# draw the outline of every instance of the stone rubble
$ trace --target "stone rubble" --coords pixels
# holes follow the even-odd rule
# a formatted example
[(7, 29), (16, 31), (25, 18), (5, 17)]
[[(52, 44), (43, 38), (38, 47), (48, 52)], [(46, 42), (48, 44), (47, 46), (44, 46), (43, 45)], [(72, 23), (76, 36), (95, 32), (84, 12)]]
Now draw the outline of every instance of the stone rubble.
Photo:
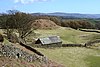
[(17, 58), (22, 59), (23, 59), (27, 61), (28, 62), (33, 62), (39, 60), (37, 61), (44, 63), (42, 62), (46, 63), (47, 62), (47, 58), (45, 57), (39, 56), (35, 54), (30, 54), (20, 49), (15, 47), (12, 45), (2, 45), (0, 48), (0, 54), (7, 57), (19, 59)]

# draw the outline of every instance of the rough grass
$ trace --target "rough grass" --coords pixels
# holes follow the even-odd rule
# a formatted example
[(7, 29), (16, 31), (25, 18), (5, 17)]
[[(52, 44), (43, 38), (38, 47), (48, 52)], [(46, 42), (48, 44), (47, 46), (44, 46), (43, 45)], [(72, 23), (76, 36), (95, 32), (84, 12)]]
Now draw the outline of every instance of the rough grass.
[[(94, 62), (91, 62), (91, 63), (89, 66), (89, 64), (86, 63), (91, 61), (89, 60), (88, 61), (87, 57), (96, 55), (100, 55), (100, 50), (91, 49), (79, 47), (67, 47), (65, 48), (59, 48), (49, 49), (39, 48), (35, 48), (37, 49), (47, 56), (49, 59), (50, 57), (50, 59), (62, 64), (66, 67), (91, 67), (90, 65), (91, 65), (93, 66), (94, 64), (93, 65), (92, 64)], [(73, 30), (75, 29), (60, 27), (62, 28), (50, 30), (35, 30), (36, 35), (37, 34), (36, 38), (41, 37), (49, 36), (52, 35), (56, 35), (60, 36), (64, 44), (65, 43), (76, 43), (81, 44), (79, 43), (83, 44), (91, 40), (92, 39), (96, 39), (100, 36), (97, 35), (99, 35), (98, 33), (90, 32), (85, 32), (77, 30)], [(95, 61), (97, 60), (95, 59), (90, 59)], [(96, 62), (100, 62), (99, 60)], [(97, 66), (99, 66), (98, 64)], [(87, 60), (84, 60), (85, 59)]]
[[(49, 58), (59, 63), (63, 64), (65, 67), (91, 67), (91, 66), (88, 66), (87, 61), (90, 61), (93, 60), (93, 62), (92, 61), (90, 65), (92, 64), (92, 66), (96, 64), (92, 64), (94, 62), (97, 61), (97, 62), (100, 62), (100, 60), (99, 60), (100, 59), (100, 56), (98, 60), (96, 60), (97, 58), (96, 59), (94, 58), (94, 59), (91, 59), (92, 57), (90, 57), (90, 59), (87, 59), (88, 56), (94, 56), (94, 55), (97, 56), (97, 55), (100, 55), (100, 53), (98, 52), (98, 50), (94, 50), (94, 49), (80, 48), (80, 47), (66, 47), (66, 48), (54, 48), (54, 49), (44, 49), (44, 48), (36, 48), (44, 54)], [(86, 60), (88, 60), (86, 61)], [(85, 60), (84, 60), (85, 59)], [(98, 64), (98, 63), (97, 63)], [(100, 64), (99, 64), (100, 65)], [(97, 65), (98, 66), (98, 65)], [(95, 67), (95, 66), (94, 67)]]
[(98, 56), (89, 56), (84, 60), (87, 61), (88, 66), (91, 67), (100, 67), (100, 55), (96, 55)]
[(33, 65), (33, 63), (29, 63), (23, 60), (16, 59), (5, 57), (0, 56), (0, 67), (38, 67), (40, 66), (36, 66), (35, 62)]
[(100, 56), (91, 56), (87, 57), (87, 63), (89, 67), (100, 67)]
[(92, 36), (97, 34), (99, 33), (95, 33), (91, 32), (93, 33), (88, 32), (84, 32), (77, 30), (76, 30), (69, 28), (60, 27), (59, 29), (47, 30), (35, 30), (35, 33), (38, 35), (35, 37), (39, 38), (37, 37), (43, 37), (52, 35), (56, 35), (60, 36), (64, 44), (65, 43), (79, 43), (77, 44), (81, 43), (85, 43), (91, 39), (89, 38), (95, 38)]
[(91, 55), (93, 56), (90, 55), (88, 56), (84, 59), (85, 61), (88, 66), (89, 67), (100, 67), (100, 49), (96, 50), (98, 52), (97, 55)]
[[(54, 60), (54, 61), (64, 65), (66, 67), (97, 67), (95, 66), (100, 67), (99, 65), (100, 65), (98, 62), (100, 62), (99, 57), (95, 57), (99, 55), (100, 55), (100, 50), (91, 49), (79, 47), (68, 47), (64, 48), (57, 48), (49, 49), (39, 48), (35, 48), (47, 56), (49, 59)], [(35, 30), (36, 36), (33, 34), (29, 34), (31, 35), (27, 38), (32, 39), (34, 36), (35, 38), (48, 36), (52, 35), (56, 35), (60, 36), (64, 44), (65, 43), (79, 43), (77, 44), (81, 43), (85, 43), (90, 40), (95, 38), (95, 35), (98, 35), (96, 34), (98, 33), (88, 32), (84, 32), (77, 30), (73, 30), (75, 29), (60, 27), (62, 28), (50, 30)], [(5, 39), (5, 43), (9, 43), (6, 41)], [(97, 37), (99, 36), (96, 36), (96, 38)], [(94, 63), (95, 62), (97, 63)]]

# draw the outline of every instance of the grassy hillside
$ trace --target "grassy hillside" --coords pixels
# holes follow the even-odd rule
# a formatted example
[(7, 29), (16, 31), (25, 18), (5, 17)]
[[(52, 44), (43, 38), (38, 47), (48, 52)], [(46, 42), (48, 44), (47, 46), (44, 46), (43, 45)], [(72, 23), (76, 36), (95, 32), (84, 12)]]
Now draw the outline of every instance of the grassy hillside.
[(87, 61), (87, 65), (90, 67), (100, 67), (100, 53), (99, 55), (93, 56), (89, 56), (84, 60)]
[[(59, 27), (61, 28), (50, 30), (35, 30), (36, 36), (35, 35), (36, 38), (41, 37), (43, 37), (52, 35), (56, 35), (60, 36), (64, 44), (65, 43), (85, 43), (95, 37), (93, 37), (93, 36), (98, 34), (99, 33), (95, 33), (91, 32), (93, 33), (88, 32), (84, 32), (77, 30), (76, 30), (69, 28)], [(99, 36), (100, 38), (99, 34), (97, 37)]]
[[(98, 50), (94, 49), (90, 49), (83, 47), (66, 47), (64, 48), (62, 47), (60, 48), (47, 49), (43, 48), (35, 48), (38, 50), (48, 57), (50, 59), (56, 62), (65, 66), (66, 67), (100, 67), (100, 63), (99, 65), (100, 59), (99, 61), (100, 57), (100, 49)], [(33, 37), (35, 38), (44, 37), (52, 35), (56, 35), (60, 36), (64, 44), (67, 43), (83, 43), (81, 44), (88, 42), (89, 40), (98, 39), (100, 38), (100, 35), (97, 33), (84, 32), (82, 31), (76, 30), (69, 28), (67, 28), (61, 27), (57, 29), (45, 30), (40, 29), (42, 30), (35, 30), (33, 31), (37, 34), (33, 35), (35, 34), (31, 34), (27, 37), (30, 39), (34, 38)], [(6, 40), (4, 43), (8, 43)]]
[[(100, 57), (100, 52), (98, 52), (98, 50), (84, 48), (76, 47), (67, 47), (65, 48), (60, 48), (50, 49), (36, 48), (39, 50), (51, 59), (57, 62), (62, 64), (66, 67), (92, 67), (90, 66), (95, 67), (100, 67), (100, 63), (99, 65), (100, 59), (99, 61)], [(93, 58), (89, 56), (91, 56), (96, 56)]]
[[(27, 62), (24, 60), (17, 59), (5, 57), (0, 56), (0, 67), (40, 67), (40, 64), (38, 62), (32, 63)], [(38, 64), (38, 65), (37, 66), (37, 64)]]
[[(100, 67), (100, 64), (97, 63), (100, 62), (100, 60), (96, 60), (99, 59), (100, 59), (100, 50), (91, 49), (80, 47), (67, 47), (65, 48), (59, 48), (49, 49), (39, 48), (35, 48), (37, 49), (47, 56), (48, 57), (53, 60), (64, 65), (66, 67)], [(48, 36), (52, 35), (56, 35), (60, 36), (64, 44), (65, 43), (82, 43), (82, 44), (87, 42), (91, 40), (100, 38), (100, 34), (92, 32), (84, 32), (77, 30), (73, 30), (75, 29), (60, 27), (62, 28), (50, 30), (35, 30), (35, 32), (37, 35), (36, 34), (35, 38)], [(92, 58), (93, 57), (95, 58)]]

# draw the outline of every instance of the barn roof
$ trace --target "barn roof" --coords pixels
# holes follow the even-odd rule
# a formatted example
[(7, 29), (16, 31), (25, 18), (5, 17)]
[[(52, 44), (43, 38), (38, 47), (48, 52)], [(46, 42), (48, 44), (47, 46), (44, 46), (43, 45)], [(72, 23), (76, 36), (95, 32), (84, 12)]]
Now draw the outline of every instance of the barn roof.
[(49, 44), (62, 42), (59, 36), (49, 36), (51, 37), (39, 38), (39, 40), (40, 40), (42, 44)]

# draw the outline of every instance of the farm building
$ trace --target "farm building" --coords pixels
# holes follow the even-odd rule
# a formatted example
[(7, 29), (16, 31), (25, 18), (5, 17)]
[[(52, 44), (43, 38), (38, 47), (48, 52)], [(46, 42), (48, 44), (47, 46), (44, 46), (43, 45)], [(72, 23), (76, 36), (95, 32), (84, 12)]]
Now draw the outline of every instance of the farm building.
[(38, 40), (34, 43), (37, 44), (41, 44), (41, 46), (59, 46), (59, 48), (62, 44), (62, 42), (59, 36), (49, 36), (51, 37), (38, 38)]

